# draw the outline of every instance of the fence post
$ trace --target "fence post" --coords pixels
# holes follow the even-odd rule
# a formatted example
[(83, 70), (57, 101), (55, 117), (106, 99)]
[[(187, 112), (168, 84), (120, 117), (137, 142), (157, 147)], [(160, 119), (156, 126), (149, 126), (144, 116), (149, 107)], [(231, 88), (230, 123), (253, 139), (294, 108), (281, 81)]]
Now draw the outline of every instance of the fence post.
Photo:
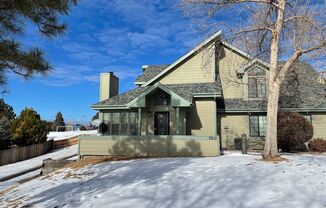
[(247, 138), (246, 134), (242, 134), (241, 137), (242, 150), (242, 154), (247, 154)]

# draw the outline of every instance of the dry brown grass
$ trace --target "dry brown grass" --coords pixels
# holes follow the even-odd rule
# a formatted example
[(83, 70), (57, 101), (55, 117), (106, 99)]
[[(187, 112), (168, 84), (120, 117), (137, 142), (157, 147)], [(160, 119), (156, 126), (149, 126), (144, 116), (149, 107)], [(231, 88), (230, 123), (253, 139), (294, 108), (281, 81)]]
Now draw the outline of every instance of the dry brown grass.
[(124, 160), (141, 159), (146, 157), (128, 156), (110, 156), (108, 157), (101, 157), (93, 158), (78, 160), (72, 163), (66, 165), (63, 167), (68, 167), (74, 169), (79, 169), (84, 167), (88, 165), (92, 165), (101, 163), (111, 161), (120, 161)]
[(274, 164), (285, 161), (288, 162), (288, 159), (284, 158), (280, 156), (271, 158), (264, 159), (264, 158), (260, 159), (256, 159), (259, 161), (268, 162), (276, 163)]
[[(10, 192), (18, 186), (18, 184), (16, 185), (14, 185), (0, 192), (0, 196), (4, 196), (3, 195)], [(18, 190), (13, 191), (15, 192)]]

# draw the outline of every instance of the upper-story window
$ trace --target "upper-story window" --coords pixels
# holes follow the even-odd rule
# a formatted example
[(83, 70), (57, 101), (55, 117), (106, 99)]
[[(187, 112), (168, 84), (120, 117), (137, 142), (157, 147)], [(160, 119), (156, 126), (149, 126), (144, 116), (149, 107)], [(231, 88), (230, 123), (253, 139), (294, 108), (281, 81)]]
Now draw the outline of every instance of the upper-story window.
[(166, 93), (162, 92), (160, 92), (160, 94), (159, 92), (155, 98), (154, 103), (157, 106), (165, 106), (170, 105), (170, 95)]
[(264, 70), (260, 68), (256, 67), (248, 71), (248, 97), (251, 98), (265, 98), (266, 96), (266, 79), (265, 74), (266, 76), (265, 70)]

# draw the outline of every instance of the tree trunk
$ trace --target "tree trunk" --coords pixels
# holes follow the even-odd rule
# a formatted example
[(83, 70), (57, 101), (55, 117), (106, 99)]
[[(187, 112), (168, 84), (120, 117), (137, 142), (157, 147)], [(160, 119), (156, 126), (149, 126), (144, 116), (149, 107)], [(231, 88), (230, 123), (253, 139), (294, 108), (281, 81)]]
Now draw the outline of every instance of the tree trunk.
[(269, 80), (269, 84), (268, 88), (269, 90), (267, 108), (267, 129), (266, 134), (265, 145), (264, 150), (262, 155), (264, 159), (268, 159), (273, 158), (279, 156), (277, 146), (277, 123), (278, 103), (279, 97), (280, 83), (277, 83), (278, 69), (279, 40), (281, 31), (283, 24), (284, 16), (285, 0), (279, 0), (279, 6), (277, 10), (277, 18), (275, 23), (275, 27), (272, 32), (271, 49), (270, 57)]
[(274, 158), (279, 156), (277, 145), (277, 118), (278, 108), (279, 92), (280, 88), (278, 84), (274, 81), (273, 80), (269, 87), (269, 91), (267, 109), (267, 130), (266, 135), (265, 146), (263, 154), (263, 158), (266, 159)]

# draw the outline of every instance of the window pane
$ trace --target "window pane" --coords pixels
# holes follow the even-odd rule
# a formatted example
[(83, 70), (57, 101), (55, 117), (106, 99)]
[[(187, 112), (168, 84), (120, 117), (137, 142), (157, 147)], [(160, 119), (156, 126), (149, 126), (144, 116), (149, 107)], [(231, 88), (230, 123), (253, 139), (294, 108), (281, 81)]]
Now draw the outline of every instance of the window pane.
[(258, 97), (261, 98), (265, 98), (266, 96), (266, 82), (265, 78), (262, 78), (258, 80)]
[(121, 125), (117, 124), (112, 124), (112, 135), (119, 135), (119, 126)]
[(250, 136), (255, 137), (255, 136), (259, 136), (258, 127), (259, 129), (258, 125), (259, 123), (258, 116), (251, 116), (250, 115), (249, 120)]
[(259, 116), (259, 136), (266, 136), (266, 127), (267, 125), (266, 116)]
[(128, 113), (126, 112), (121, 112), (120, 115), (121, 123), (128, 123)]
[(137, 124), (137, 120), (138, 114), (137, 112), (130, 112), (130, 123), (133, 124)]
[(248, 81), (248, 92), (249, 98), (257, 98), (257, 82), (256, 78), (249, 78)]
[(111, 119), (111, 113), (104, 113), (103, 116), (103, 120), (105, 121), (109, 121), (110, 123)]
[(258, 68), (260, 67), (257, 67), (253, 68), (248, 71), (248, 75), (251, 76), (264, 76), (266, 74), (264, 69)]
[(130, 124), (130, 135), (137, 135), (138, 125), (136, 124)]
[(112, 113), (112, 123), (118, 124), (119, 122), (120, 124), (120, 113)]
[(164, 92), (162, 92), (158, 94), (155, 98), (154, 104), (156, 105), (163, 106), (170, 105), (170, 95)]
[(121, 124), (121, 128), (120, 126), (121, 130), (120, 135), (128, 135), (128, 124)]

